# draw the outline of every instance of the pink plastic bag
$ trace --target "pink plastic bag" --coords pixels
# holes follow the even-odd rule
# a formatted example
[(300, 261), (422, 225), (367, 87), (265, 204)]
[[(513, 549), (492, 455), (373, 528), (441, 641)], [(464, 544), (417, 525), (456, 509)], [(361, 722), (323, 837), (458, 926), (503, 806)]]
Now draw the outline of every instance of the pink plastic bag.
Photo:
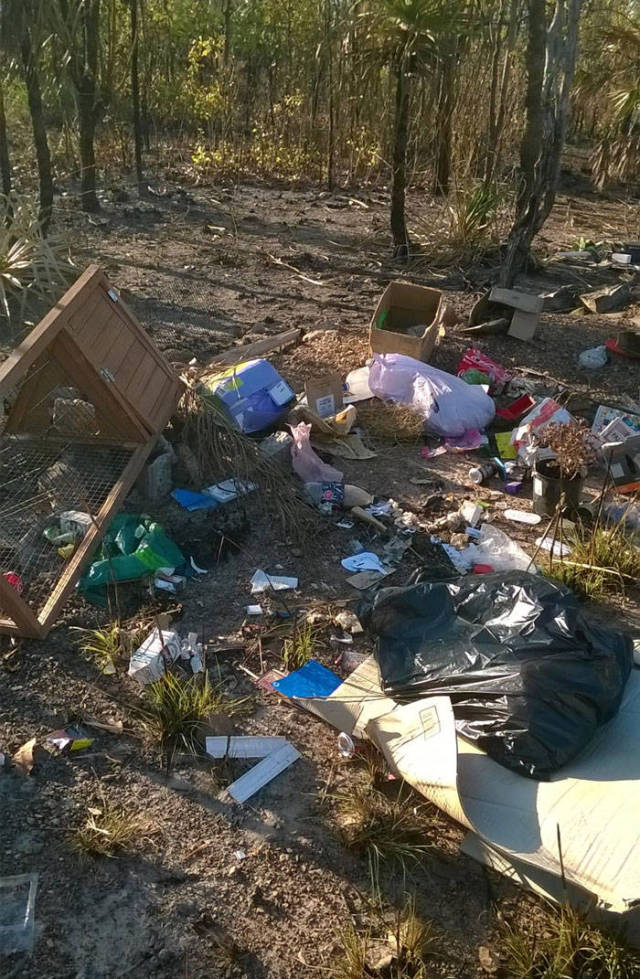
[(296, 426), (291, 428), (293, 439), (291, 451), (292, 466), (295, 472), (304, 483), (342, 483), (344, 479), (344, 474), (333, 467), (323, 462), (313, 449), (310, 443), (310, 437), (311, 425), (301, 422)]

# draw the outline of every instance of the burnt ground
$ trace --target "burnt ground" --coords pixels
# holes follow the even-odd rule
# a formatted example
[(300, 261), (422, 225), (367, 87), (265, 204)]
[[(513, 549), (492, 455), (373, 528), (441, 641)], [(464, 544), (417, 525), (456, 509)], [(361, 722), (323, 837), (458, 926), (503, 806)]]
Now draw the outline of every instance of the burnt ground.
[[(240, 548), (182, 594), (180, 630), (195, 629), (205, 637), (209, 661), (230, 697), (252, 696), (248, 717), (234, 720), (237, 732), (285, 735), (303, 757), (244, 807), (222, 801), (225, 774), (193, 758), (177, 758), (169, 771), (141, 725), (138, 686), (126, 676), (126, 663), (115, 676), (104, 676), (91, 656), (80, 651), (72, 627), (106, 621), (107, 615), (74, 598), (48, 640), (4, 649), (0, 663), (0, 749), (8, 751), (75, 718), (121, 719), (123, 735), (98, 732), (91, 750), (66, 757), (41, 752), (32, 776), (0, 775), (0, 875), (38, 871), (37, 942), (31, 959), (10, 962), (18, 975), (94, 979), (125, 976), (256, 977), (328, 976), (343, 928), (352, 920), (364, 928), (371, 909), (371, 881), (366, 858), (346, 848), (337, 829), (332, 796), (356, 777), (355, 763), (339, 759), (334, 730), (255, 687), (241, 666), (255, 671), (281, 664), (282, 638), (264, 638), (261, 663), (255, 625), (243, 625), (250, 578), (257, 567), (300, 577), (294, 605), (334, 609), (355, 596), (340, 565), (351, 537), (364, 535), (319, 522), (306, 542), (293, 540), (251, 500), (237, 513)], [(386, 236), (387, 197), (381, 192), (330, 195), (314, 190), (282, 190), (254, 185), (182, 187), (168, 185), (146, 201), (105, 202), (101, 215), (90, 219), (61, 204), (56, 225), (68, 236), (78, 268), (93, 260), (102, 265), (169, 359), (181, 368), (195, 357), (200, 365), (222, 349), (296, 327), (308, 334), (298, 345), (270, 359), (298, 391), (307, 377), (335, 368), (345, 374), (367, 358), (367, 321), (387, 280), (406, 273), (390, 264)], [(440, 939), (431, 974), (452, 979), (482, 976), (479, 947), (500, 951), (503, 921), (535, 932), (547, 913), (540, 903), (457, 852), (464, 831), (430, 809), (427, 851), (403, 876), (383, 868), (380, 885), (384, 909), (400, 908), (407, 894), (415, 895), (419, 911), (434, 922)], [(638, 397), (640, 373), (635, 363), (621, 358), (595, 373), (580, 370), (576, 356), (627, 326), (638, 310), (635, 304), (616, 315), (545, 314), (533, 343), (483, 337), (476, 345), (506, 367), (526, 373), (540, 392), (568, 391), (586, 415), (600, 400), (623, 404)], [(376, 443), (377, 457), (367, 462), (337, 462), (349, 480), (424, 516), (426, 499), (434, 490), (411, 479), (448, 478), (439, 516), (467, 497), (490, 501), (497, 523), (531, 550), (534, 533), (504, 522), (499, 484), (472, 490), (467, 478), (470, 457), (447, 457), (426, 464), (418, 446)], [(579, 236), (619, 240), (631, 235), (628, 204), (587, 196), (561, 197), (540, 242), (548, 253), (571, 247)], [(146, 819), (148, 825), (130, 851), (116, 859), (81, 858), (73, 842), (88, 808), (107, 799)], [(428, 255), (409, 272), (416, 280), (443, 286), (454, 309), (465, 316), (487, 271), (478, 262), (471, 272), (429, 265)], [(534, 285), (615, 281), (613, 274), (555, 265)], [(436, 366), (452, 370), (469, 343), (456, 326), (448, 330), (433, 358)], [(179, 539), (185, 520), (171, 504), (144, 506)], [(443, 222), (442, 205), (426, 205), (417, 195), (410, 204), (425, 226)], [(318, 657), (341, 672), (326, 626), (319, 634)], [(620, 597), (615, 601), (633, 623), (636, 603)], [(142, 597), (135, 592), (120, 597), (128, 613)], [(408, 561), (391, 581), (401, 584), (412, 568)], [(355, 648), (368, 651), (368, 640), (360, 639)], [(216, 655), (216, 647), (238, 647)]]

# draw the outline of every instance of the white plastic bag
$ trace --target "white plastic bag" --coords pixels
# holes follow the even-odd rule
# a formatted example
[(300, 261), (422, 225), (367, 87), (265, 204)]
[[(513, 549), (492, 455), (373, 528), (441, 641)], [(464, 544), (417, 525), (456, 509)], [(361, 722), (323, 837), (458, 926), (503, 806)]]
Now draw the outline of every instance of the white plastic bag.
[(531, 559), (521, 547), (506, 534), (492, 524), (484, 523), (481, 528), (480, 536), (476, 545), (470, 545), (466, 551), (472, 558), (474, 564), (486, 564), (491, 566), (495, 572), (518, 570), (528, 570), (532, 573), (536, 573), (537, 569), (531, 563)]
[(310, 444), (310, 437), (311, 425), (301, 422), (296, 426), (291, 428), (293, 439), (291, 450), (292, 468), (304, 483), (341, 483), (345, 480), (343, 473), (322, 461)]
[(608, 354), (606, 346), (602, 345), (582, 351), (578, 358), (579, 366), (585, 369), (594, 370), (603, 368), (608, 362)]
[(415, 359), (399, 354), (375, 355), (369, 373), (369, 387), (377, 397), (411, 405), (425, 417), (427, 432), (444, 437), (459, 437), (471, 429), (483, 430), (494, 419), (495, 407), (493, 400), (478, 385), (469, 385), (463, 380)]

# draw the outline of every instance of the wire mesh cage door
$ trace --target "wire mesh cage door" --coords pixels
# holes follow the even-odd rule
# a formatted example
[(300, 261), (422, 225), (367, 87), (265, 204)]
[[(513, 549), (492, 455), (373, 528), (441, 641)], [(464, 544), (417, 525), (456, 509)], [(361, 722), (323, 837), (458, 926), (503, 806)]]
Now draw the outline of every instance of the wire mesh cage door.
[(129, 312), (121, 304), (100, 270), (92, 267), (82, 276), (12, 355), (0, 367), (0, 626), (0, 632), (30, 636), (46, 635), (111, 519), (135, 481), (178, 400), (182, 385)]

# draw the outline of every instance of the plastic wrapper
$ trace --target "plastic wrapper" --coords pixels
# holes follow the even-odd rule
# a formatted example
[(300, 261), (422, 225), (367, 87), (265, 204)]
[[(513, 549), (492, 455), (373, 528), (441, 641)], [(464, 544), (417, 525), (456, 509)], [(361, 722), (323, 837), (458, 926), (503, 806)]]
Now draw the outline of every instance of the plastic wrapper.
[(343, 483), (344, 479), (343, 473), (322, 461), (310, 444), (310, 437), (311, 425), (301, 422), (291, 429), (293, 440), (291, 451), (292, 466), (295, 472), (304, 483)]
[(425, 426), (429, 433), (446, 437), (461, 437), (469, 430), (481, 430), (487, 427), (495, 416), (495, 403), (480, 387), (468, 385), (461, 379), (417, 360), (400, 354), (374, 356), (369, 375), (369, 387), (377, 397), (411, 405), (425, 418)]
[(460, 578), (452, 581), (424, 581), (401, 588), (384, 588), (358, 607), (358, 616), (364, 627), (376, 635), (376, 653), (385, 693), (401, 703), (441, 694), (451, 698), (458, 732), (475, 743), (496, 761), (520, 774), (546, 780), (587, 746), (599, 726), (616, 715), (632, 665), (632, 640), (625, 632), (595, 624), (586, 618), (575, 596), (566, 587), (537, 575), (513, 572)]
[(470, 545), (465, 553), (473, 564), (489, 564), (495, 571), (532, 570), (535, 574), (535, 568), (531, 567), (531, 558), (521, 547), (506, 534), (494, 525), (484, 523), (481, 528), (477, 544)]

